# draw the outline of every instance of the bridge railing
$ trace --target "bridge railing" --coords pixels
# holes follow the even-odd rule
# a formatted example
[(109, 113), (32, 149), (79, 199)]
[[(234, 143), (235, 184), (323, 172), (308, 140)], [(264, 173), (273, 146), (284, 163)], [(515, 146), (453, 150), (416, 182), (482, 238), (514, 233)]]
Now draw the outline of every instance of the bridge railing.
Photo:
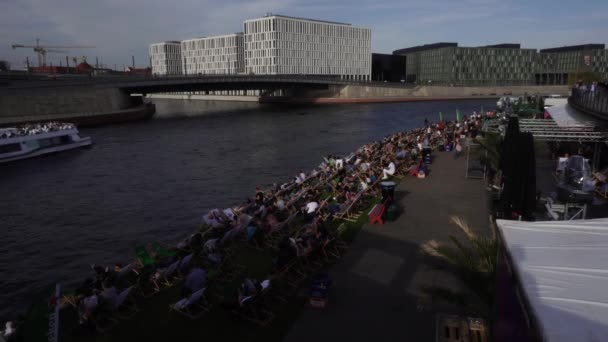
[(608, 119), (608, 89), (604, 87), (597, 87), (594, 92), (587, 89), (573, 88), (572, 93), (568, 100), (569, 104), (578, 109), (593, 115)]

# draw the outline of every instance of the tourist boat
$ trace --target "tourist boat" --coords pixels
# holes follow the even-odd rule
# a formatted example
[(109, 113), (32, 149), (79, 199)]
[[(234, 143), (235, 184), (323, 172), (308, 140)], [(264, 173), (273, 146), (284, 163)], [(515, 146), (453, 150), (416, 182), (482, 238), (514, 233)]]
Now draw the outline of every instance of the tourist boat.
[(91, 145), (92, 142), (90, 137), (81, 138), (77, 129), (73, 124), (50, 122), (42, 124), (30, 124), (15, 128), (0, 128), (0, 163), (33, 157), (45, 154), (53, 153), (77, 148)]

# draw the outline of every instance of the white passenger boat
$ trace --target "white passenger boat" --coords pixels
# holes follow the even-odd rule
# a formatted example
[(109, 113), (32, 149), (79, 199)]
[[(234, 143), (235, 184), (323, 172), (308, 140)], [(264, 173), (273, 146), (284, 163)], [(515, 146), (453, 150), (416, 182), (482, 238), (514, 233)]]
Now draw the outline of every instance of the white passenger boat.
[(0, 163), (33, 157), (41, 155), (63, 151), (91, 145), (92, 142), (90, 137), (81, 138), (77, 129), (73, 124), (66, 123), (48, 122), (50, 123), (30, 124), (14, 128), (0, 128)]

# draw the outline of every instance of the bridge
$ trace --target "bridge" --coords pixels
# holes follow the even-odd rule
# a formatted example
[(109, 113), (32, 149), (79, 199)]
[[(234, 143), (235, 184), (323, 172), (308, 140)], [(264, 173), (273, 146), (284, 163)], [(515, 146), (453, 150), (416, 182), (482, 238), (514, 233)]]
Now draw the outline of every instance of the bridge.
[(141, 94), (175, 92), (207, 91), (246, 90), (258, 90), (262, 91), (290, 89), (294, 88), (303, 89), (327, 89), (331, 86), (361, 85), (388, 88), (413, 88), (414, 84), (387, 83), (381, 82), (348, 80), (335, 77), (308, 75), (197, 75), (163, 76), (104, 76), (86, 77), (71, 75), (57, 75), (57, 76), (44, 79), (38, 77), (30, 80), (5, 80), (5, 89), (65, 86), (89, 86), (120, 89), (130, 94), (135, 93)]

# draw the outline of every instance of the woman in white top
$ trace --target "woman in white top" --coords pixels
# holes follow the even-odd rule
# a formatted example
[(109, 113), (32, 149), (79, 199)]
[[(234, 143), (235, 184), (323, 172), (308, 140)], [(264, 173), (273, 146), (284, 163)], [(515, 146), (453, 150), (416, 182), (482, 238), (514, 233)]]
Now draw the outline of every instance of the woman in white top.
[(387, 179), (388, 177), (388, 175), (394, 175), (395, 171), (396, 171), (396, 167), (394, 163), (394, 162), (391, 161), (388, 166), (388, 168), (383, 169), (383, 179)]

